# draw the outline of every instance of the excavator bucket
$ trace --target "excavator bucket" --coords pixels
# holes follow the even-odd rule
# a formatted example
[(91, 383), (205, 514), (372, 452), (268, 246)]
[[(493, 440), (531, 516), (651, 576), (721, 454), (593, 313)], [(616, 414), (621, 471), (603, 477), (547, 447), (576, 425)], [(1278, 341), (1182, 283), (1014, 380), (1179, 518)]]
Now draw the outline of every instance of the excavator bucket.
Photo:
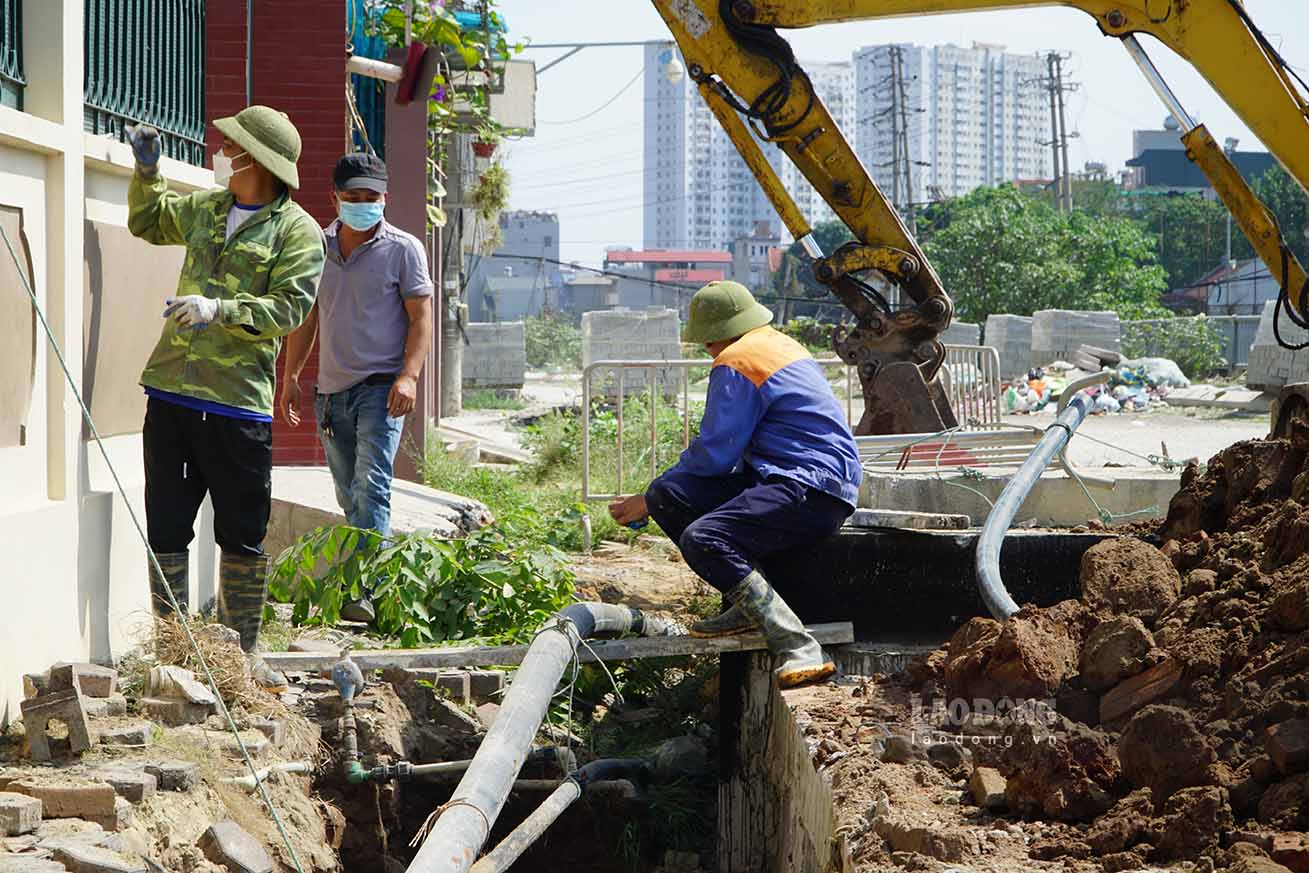
[(856, 435), (874, 435), (916, 433), (937, 433), (957, 425), (957, 420), (945, 394), (939, 376), (928, 382), (924, 377), (921, 368), (915, 363), (903, 361), (887, 364), (869, 379), (861, 378), (865, 407), (863, 415), (855, 430)]
[(1296, 430), (1302, 431), (1309, 430), (1309, 383), (1298, 383), (1285, 386), (1280, 391), (1271, 408), (1270, 435), (1276, 438), (1290, 438)]

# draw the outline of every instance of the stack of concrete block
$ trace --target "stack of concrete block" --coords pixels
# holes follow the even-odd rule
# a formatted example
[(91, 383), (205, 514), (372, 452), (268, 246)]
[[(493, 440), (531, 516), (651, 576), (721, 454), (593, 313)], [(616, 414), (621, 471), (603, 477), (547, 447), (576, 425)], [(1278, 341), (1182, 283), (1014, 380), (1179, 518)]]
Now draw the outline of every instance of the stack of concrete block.
[[(587, 312), (582, 316), (583, 368), (599, 361), (612, 360), (680, 361), (681, 357), (679, 314), (675, 309), (652, 307), (645, 310), (616, 309)], [(592, 377), (592, 391), (595, 396), (616, 397), (619, 378), (617, 370), (599, 368)], [(648, 391), (651, 375), (650, 369), (627, 368), (621, 378), (625, 393)], [(671, 395), (680, 389), (682, 375), (677, 368), (659, 368), (653, 371), (661, 393)]]
[(1033, 318), (1021, 316), (1003, 314), (988, 316), (985, 327), (984, 343), (997, 350), (1000, 364), (1000, 375), (1002, 379), (1013, 379), (1025, 376), (1032, 364), (1032, 342)]
[(1109, 311), (1103, 312), (1056, 310), (1045, 310), (1035, 313), (1032, 326), (1032, 366), (1043, 366), (1058, 360), (1066, 361), (1083, 345), (1115, 352), (1121, 352), (1121, 325), (1117, 313)]
[(469, 344), (463, 347), (462, 384), (465, 389), (495, 388), (500, 389), (522, 389), (526, 371), (525, 326), (523, 321), (498, 323), (468, 323), (465, 327)]
[(961, 346), (978, 346), (981, 341), (981, 325), (954, 321), (938, 338), (943, 344)]
[[(1246, 381), (1248, 387), (1263, 390), (1275, 389), (1287, 384), (1309, 381), (1309, 349), (1296, 352), (1280, 347), (1274, 331), (1276, 301), (1269, 301), (1263, 310), (1254, 342), (1250, 350)], [(1283, 340), (1292, 345), (1299, 345), (1309, 341), (1309, 332), (1296, 326), (1284, 312), (1279, 321), (1279, 329)]]

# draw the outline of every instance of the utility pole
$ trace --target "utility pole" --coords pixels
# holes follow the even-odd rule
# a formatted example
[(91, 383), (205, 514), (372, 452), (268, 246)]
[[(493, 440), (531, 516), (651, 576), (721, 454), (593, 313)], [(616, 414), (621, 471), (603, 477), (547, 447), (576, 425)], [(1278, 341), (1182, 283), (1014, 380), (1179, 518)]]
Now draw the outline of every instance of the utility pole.
[(1077, 90), (1078, 84), (1064, 82), (1062, 67), (1065, 56), (1051, 50), (1046, 56), (1048, 72), (1042, 84), (1048, 91), (1050, 102), (1052, 140), (1043, 144), (1051, 146), (1052, 151), (1056, 197), (1056, 202), (1060, 210), (1069, 212), (1073, 209), (1072, 175), (1069, 156), (1068, 139), (1078, 136), (1076, 132), (1070, 134), (1067, 129), (1064, 92)]
[(895, 49), (896, 55), (896, 69), (895, 82), (898, 95), (897, 105), (898, 111), (898, 131), (901, 142), (900, 148), (904, 177), (904, 197), (901, 213), (909, 227), (910, 233), (916, 236), (916, 217), (914, 211), (914, 197), (910, 161), (907, 106), (907, 98), (905, 86), (904, 61), (902, 50), (898, 45)]

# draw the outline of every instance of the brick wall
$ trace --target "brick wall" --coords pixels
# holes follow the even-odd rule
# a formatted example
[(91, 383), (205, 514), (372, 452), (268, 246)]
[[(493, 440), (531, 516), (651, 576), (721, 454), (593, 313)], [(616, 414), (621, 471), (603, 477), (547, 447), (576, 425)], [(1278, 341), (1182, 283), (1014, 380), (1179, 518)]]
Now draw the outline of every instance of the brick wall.
[[(324, 226), (336, 216), (330, 200), (332, 169), (345, 144), (345, 0), (247, 0), (254, 3), (253, 101), (286, 111), (301, 135), (303, 148), (298, 165), (301, 187), (294, 198)], [(227, 0), (207, 6), (207, 113), (211, 119), (234, 114), (245, 106), (246, 2)], [(301, 427), (293, 431), (278, 419), (274, 424), (274, 464), (325, 464), (309, 405), (317, 371), (316, 351), (300, 379), (306, 402)], [(208, 131), (211, 152), (217, 148), (217, 132), (211, 125)]]

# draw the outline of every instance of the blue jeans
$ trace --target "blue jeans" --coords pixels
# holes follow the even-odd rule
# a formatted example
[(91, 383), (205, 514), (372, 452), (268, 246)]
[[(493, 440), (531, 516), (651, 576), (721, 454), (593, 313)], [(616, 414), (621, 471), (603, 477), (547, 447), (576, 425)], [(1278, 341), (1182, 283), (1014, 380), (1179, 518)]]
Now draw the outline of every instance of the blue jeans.
[(854, 509), (837, 498), (791, 479), (776, 476), (761, 480), (753, 471), (708, 478), (669, 470), (649, 485), (645, 494), (648, 511), (661, 528), (677, 545), (691, 570), (723, 593), (729, 591), (745, 579), (760, 560), (776, 553), (813, 544), (834, 534)]
[(394, 459), (401, 439), (403, 417), (390, 417), (386, 406), (391, 384), (372, 384), (360, 383), (344, 391), (328, 395), (318, 393), (315, 397), (315, 412), (320, 436), (334, 483), (338, 502), (351, 526), (375, 530), (385, 536), (390, 535), (391, 491)]

